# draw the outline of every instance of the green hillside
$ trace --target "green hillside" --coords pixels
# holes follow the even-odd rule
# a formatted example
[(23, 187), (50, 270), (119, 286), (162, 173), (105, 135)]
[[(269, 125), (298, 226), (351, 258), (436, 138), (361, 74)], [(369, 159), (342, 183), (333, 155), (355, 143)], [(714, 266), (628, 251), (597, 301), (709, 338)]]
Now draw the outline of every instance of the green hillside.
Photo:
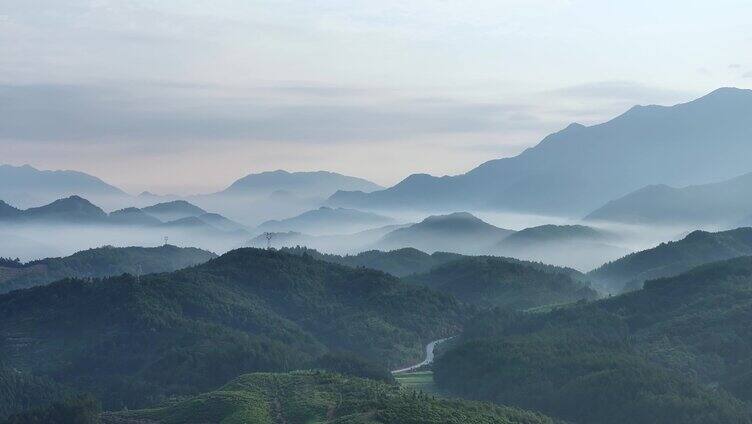
[(199, 266), (170, 273), (142, 276), (139, 281), (128, 275), (90, 281), (71, 279), (0, 296), (0, 358), (6, 358), (7, 365), (28, 374), (47, 377), (69, 387), (90, 392), (102, 401), (105, 408), (135, 407), (149, 405), (171, 395), (190, 394), (208, 390), (240, 374), (256, 371), (294, 370), (332, 350), (351, 352), (387, 366), (397, 366), (421, 359), (425, 342), (457, 333), (462, 320), (460, 306), (449, 297), (405, 284), (394, 277), (378, 271), (350, 268), (274, 251), (238, 249)]
[(43, 259), (27, 263), (22, 266), (4, 266), (0, 262), (0, 293), (45, 284), (65, 278), (94, 278), (118, 275), (126, 273), (134, 275), (173, 271), (202, 263), (216, 257), (214, 253), (196, 248), (181, 248), (169, 245), (151, 248), (139, 247), (127, 247), (123, 248), (103, 247), (78, 252), (68, 257)]
[(554, 423), (551, 419), (538, 414), (510, 408), (496, 407), (478, 403), (438, 399), (409, 391), (404, 391), (395, 386), (368, 380), (315, 371), (281, 374), (250, 374), (242, 376), (214, 391), (153, 409), (104, 414), (103, 419), (104, 424), (132, 424), (146, 422), (166, 424), (189, 424), (218, 423), (224, 424), (259, 423), (324, 423), (353, 424), (357, 423), (422, 424), (438, 423), (447, 424), (533, 424)]
[(663, 243), (654, 248), (634, 253), (612, 262), (606, 264), (587, 274), (590, 279), (606, 291), (617, 293), (641, 288), (644, 281), (656, 278), (674, 276), (703, 264), (752, 254), (752, 228), (740, 228), (733, 230), (713, 233), (702, 231), (694, 231), (681, 240), (673, 242)]
[(491, 257), (466, 257), (439, 266), (426, 273), (407, 277), (405, 281), (426, 286), (437, 291), (451, 295), (464, 302), (483, 307), (498, 307), (521, 310), (546, 305), (567, 303), (583, 300), (591, 300), (597, 298), (597, 293), (585, 284), (573, 278), (567, 273), (567, 269), (509, 260), (505, 258)]
[(707, 265), (672, 278), (649, 281), (643, 290), (586, 305), (565, 308), (542, 314), (517, 314), (499, 311), (487, 313), (468, 325), (461, 341), (434, 365), (435, 379), (439, 386), (455, 394), (538, 410), (553, 416), (581, 423), (752, 423), (748, 406), (741, 402), (752, 400), (752, 329), (748, 324), (752, 318), (752, 258), (745, 257)]
[(362, 267), (380, 270), (399, 277), (426, 272), (437, 266), (464, 257), (456, 253), (437, 252), (430, 255), (414, 248), (405, 248), (388, 251), (371, 250), (354, 255), (348, 255), (342, 256), (338, 255), (321, 253), (315, 250), (302, 247), (282, 248), (283, 251), (293, 254), (301, 255), (306, 254), (321, 260), (353, 267)]

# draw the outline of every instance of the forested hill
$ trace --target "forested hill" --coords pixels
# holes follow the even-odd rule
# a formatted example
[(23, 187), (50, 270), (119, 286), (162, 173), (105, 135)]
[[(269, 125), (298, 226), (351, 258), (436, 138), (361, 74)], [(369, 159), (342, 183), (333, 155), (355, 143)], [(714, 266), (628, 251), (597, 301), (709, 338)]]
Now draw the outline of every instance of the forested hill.
[(700, 265), (708, 263), (752, 254), (752, 228), (746, 227), (732, 230), (713, 233), (702, 231), (694, 231), (681, 240), (673, 242), (663, 243), (654, 248), (634, 253), (612, 262), (606, 264), (588, 273), (588, 277), (607, 291), (616, 293), (626, 290), (633, 290), (641, 288), (644, 281), (656, 278), (674, 276)]
[(487, 313), (468, 324), (457, 347), (438, 359), (434, 367), (437, 383), (455, 394), (538, 410), (548, 414), (583, 424), (672, 423), (751, 423), (749, 408), (741, 401), (752, 401), (752, 330), (748, 324), (752, 319), (752, 258), (744, 257), (706, 265), (674, 277), (648, 281), (642, 290), (585, 305), (566, 308), (543, 314), (515, 314), (499, 311)]
[(282, 250), (289, 253), (299, 255), (309, 255), (318, 259), (352, 267), (362, 267), (380, 270), (399, 277), (426, 272), (439, 265), (462, 258), (460, 254), (441, 252), (429, 254), (413, 248), (405, 248), (388, 251), (371, 250), (354, 255), (348, 255), (342, 256), (338, 255), (321, 253), (315, 250), (302, 247), (284, 248)]
[(0, 295), (0, 357), (11, 367), (26, 375), (52, 378), (60, 384), (93, 393), (107, 408), (136, 407), (152, 404), (172, 395), (190, 394), (208, 390), (246, 372), (291, 370), (308, 363), (332, 349), (351, 352), (389, 366), (403, 365), (422, 358), (425, 342), (458, 333), (463, 318), (461, 308), (452, 298), (410, 285), (380, 271), (350, 268), (283, 252), (239, 248), (202, 265), (174, 272), (142, 276), (139, 281), (128, 275), (91, 281), (73, 279)]
[(597, 293), (585, 283), (574, 278), (568, 273), (567, 269), (509, 260), (505, 258), (482, 256), (463, 258), (440, 265), (427, 273), (406, 277), (406, 281), (423, 285), (440, 292), (452, 295), (461, 301), (484, 307), (497, 307), (520, 310), (547, 305), (569, 303), (581, 300), (592, 300), (598, 298)]
[[(297, 255), (308, 255), (314, 258), (351, 267), (362, 267), (380, 270), (399, 277), (426, 273), (439, 266), (466, 258), (474, 257), (455, 253), (443, 252), (436, 252), (430, 255), (422, 251), (412, 248), (405, 248), (387, 251), (373, 250), (360, 253), (356, 255), (338, 255), (322, 253), (314, 249), (303, 247), (283, 248), (282, 251)], [(586, 281), (585, 275), (578, 271), (571, 268), (550, 265), (539, 262), (527, 261), (506, 257), (491, 257), (507, 263), (521, 264), (543, 272), (554, 273), (563, 273), (578, 281)]]
[(554, 424), (553, 420), (540, 414), (515, 409), (472, 402), (441, 399), (400, 389), (396, 386), (363, 379), (316, 371), (307, 371), (282, 374), (250, 374), (239, 377), (215, 391), (179, 401), (163, 407), (137, 411), (128, 411), (104, 414), (103, 419), (104, 424), (135, 424), (148, 422), (168, 424), (237, 423), (271, 424), (276, 423), (317, 423), (406, 424), (410, 423), (437, 424)]
[(42, 259), (24, 264), (0, 263), (0, 293), (5, 293), (13, 290), (45, 284), (68, 277), (91, 278), (119, 275), (125, 273), (136, 275), (173, 271), (202, 263), (216, 257), (215, 253), (195, 248), (182, 248), (170, 245), (151, 248), (139, 247), (127, 247), (123, 248), (103, 247), (81, 251), (67, 257)]

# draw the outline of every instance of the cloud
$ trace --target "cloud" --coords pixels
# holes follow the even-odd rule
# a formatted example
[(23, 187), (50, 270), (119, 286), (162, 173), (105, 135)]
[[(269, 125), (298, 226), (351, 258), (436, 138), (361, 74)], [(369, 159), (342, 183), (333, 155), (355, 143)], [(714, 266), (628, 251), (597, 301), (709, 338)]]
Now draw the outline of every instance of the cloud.
[(581, 99), (590, 101), (594, 100), (603, 101), (615, 101), (634, 104), (639, 103), (654, 103), (673, 102), (682, 99), (686, 99), (694, 94), (684, 91), (652, 87), (637, 82), (627, 81), (601, 81), (588, 83), (567, 87), (552, 91), (553, 94), (571, 98)]
[(752, 78), (752, 71), (749, 71), (745, 73), (742, 75), (742, 79), (743, 78), (747, 79)]
[(137, 150), (159, 151), (189, 147), (200, 141), (334, 143), (404, 139), (419, 136), (486, 132), (490, 133), (535, 128), (540, 122), (532, 108), (524, 105), (436, 99), (430, 101), (420, 98), (380, 97), (363, 89), (331, 86), (289, 85), (251, 89), (242, 94), (225, 92), (210, 85), (199, 90), (190, 85), (162, 83), (144, 86), (130, 83), (121, 86), (57, 85), (0, 85), (0, 104), (4, 105), (0, 120), (0, 140), (31, 142), (65, 142), (71, 144), (123, 144)]

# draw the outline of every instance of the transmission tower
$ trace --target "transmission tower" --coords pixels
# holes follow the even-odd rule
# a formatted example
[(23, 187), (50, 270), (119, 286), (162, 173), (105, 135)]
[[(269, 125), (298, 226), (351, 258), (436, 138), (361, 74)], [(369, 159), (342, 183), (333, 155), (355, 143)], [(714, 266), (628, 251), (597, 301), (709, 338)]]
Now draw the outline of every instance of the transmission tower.
[(165, 246), (169, 244), (168, 243), (169, 237), (168, 236), (164, 236), (163, 239), (164, 240), (164, 244)]
[(265, 232), (264, 235), (267, 241), (267, 249), (270, 250), (271, 248), (271, 242), (274, 236), (274, 234), (270, 232)]

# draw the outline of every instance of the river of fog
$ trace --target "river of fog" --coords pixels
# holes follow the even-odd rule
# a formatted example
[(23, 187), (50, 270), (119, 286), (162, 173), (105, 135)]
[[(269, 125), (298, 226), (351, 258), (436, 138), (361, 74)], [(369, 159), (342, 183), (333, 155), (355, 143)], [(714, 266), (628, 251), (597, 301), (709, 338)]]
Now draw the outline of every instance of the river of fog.
[[(244, 246), (266, 247), (266, 240), (259, 237), (260, 231), (252, 231), (252, 235), (212, 234), (176, 229), (129, 227), (106, 225), (69, 225), (17, 224), (0, 224), (0, 256), (18, 258), (25, 261), (47, 257), (69, 255), (78, 251), (105, 245), (120, 246), (157, 246), (163, 244), (166, 236), (170, 245), (198, 247), (220, 254), (232, 249)], [(567, 218), (537, 215), (480, 211), (469, 211), (476, 216), (497, 227), (515, 230), (546, 224), (568, 225), (581, 224), (597, 228), (608, 234), (608, 238), (598, 243), (560, 243), (536, 246), (511, 252), (494, 250), (491, 246), (479, 246), (469, 239), (422, 243), (423, 250), (448, 250), (466, 254), (486, 254), (508, 256), (566, 266), (585, 271), (629, 253), (653, 247), (662, 242), (680, 239), (696, 227), (678, 225), (661, 227), (584, 222)], [(400, 226), (392, 225), (349, 234), (278, 234), (272, 241), (272, 247), (308, 246), (327, 253), (354, 254), (367, 250), (387, 248), (380, 241), (382, 237)], [(444, 214), (448, 211), (430, 213), (419, 211), (383, 211), (373, 211), (392, 217), (397, 224), (407, 225), (421, 221), (431, 214)], [(717, 228), (704, 228), (711, 231)]]

